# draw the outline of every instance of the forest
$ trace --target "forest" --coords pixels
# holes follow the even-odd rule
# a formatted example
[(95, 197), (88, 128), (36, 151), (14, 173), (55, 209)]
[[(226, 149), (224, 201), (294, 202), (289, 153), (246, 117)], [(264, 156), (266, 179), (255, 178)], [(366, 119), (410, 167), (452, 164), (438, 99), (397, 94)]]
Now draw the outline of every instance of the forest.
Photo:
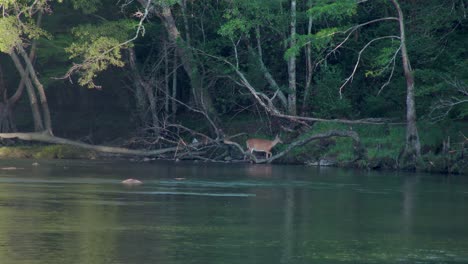
[[(155, 159), (326, 165), (372, 169), (401, 169), (464, 174), (468, 172), (468, 82), (467, 22), (468, 2), (463, 0), (123, 0), (0, 0), (0, 158), (100, 158), (133, 157), (139, 160)], [(246, 151), (246, 139), (258, 138), (253, 142), (267, 142), (266, 153)]]

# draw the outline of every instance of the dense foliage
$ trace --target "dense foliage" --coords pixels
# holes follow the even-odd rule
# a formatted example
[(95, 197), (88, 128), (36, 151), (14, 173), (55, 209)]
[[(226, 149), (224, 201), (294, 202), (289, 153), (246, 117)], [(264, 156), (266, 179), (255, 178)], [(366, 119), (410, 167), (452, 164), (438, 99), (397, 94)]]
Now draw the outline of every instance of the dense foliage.
[[(37, 39), (35, 67), (49, 99), (54, 128), (59, 134), (71, 136), (92, 136), (99, 142), (140, 130), (139, 135), (167, 138), (168, 121), (208, 130), (211, 122), (226, 130), (234, 118), (250, 115), (264, 118), (264, 111), (246, 87), (253, 87), (257, 93), (272, 99), (271, 103), (280, 111), (287, 112), (291, 105), (303, 116), (332, 119), (388, 118), (396, 122), (405, 121), (407, 91), (400, 53), (402, 49), (396, 11), (390, 0), (316, 0), (300, 1), (288, 0), (190, 1), (184, 0), (134, 1), (84, 0), (63, 1), (30, 1), (0, 0), (0, 85), (6, 99), (16, 93), (22, 76), (9, 57), (16, 47), (31, 49)], [(467, 29), (467, 3), (463, 0), (413, 0), (400, 2), (405, 17), (406, 43), (415, 81), (415, 102), (419, 121), (452, 123), (465, 122), (468, 116)], [(14, 110), (16, 128), (23, 131), (33, 130), (33, 119), (28, 110), (30, 97), (23, 95)], [(193, 124), (192, 117), (201, 111), (206, 113), (207, 120), (202, 116)], [(41, 25), (37, 17), (44, 14)]]

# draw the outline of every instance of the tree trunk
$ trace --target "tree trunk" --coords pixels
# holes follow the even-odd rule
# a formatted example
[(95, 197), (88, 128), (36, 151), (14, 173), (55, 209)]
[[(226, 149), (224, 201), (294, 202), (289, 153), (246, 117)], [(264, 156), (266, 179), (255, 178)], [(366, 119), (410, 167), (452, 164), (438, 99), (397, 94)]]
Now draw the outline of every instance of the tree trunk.
[(16, 129), (12, 114), (12, 110), (11, 105), (7, 102), (0, 102), (0, 133), (7, 133), (14, 132), (17, 130)]
[[(263, 61), (263, 55), (260, 34), (260, 30), (258, 26), (256, 29), (257, 51), (258, 50), (258, 62), (260, 65), (260, 69), (262, 72), (265, 78), (269, 84), (271, 89), (278, 93), (278, 97), (284, 109), (287, 109), (288, 104), (287, 99), (283, 92), (280, 88), (276, 81), (271, 74), (268, 69), (265, 65)], [(256, 55), (255, 54), (253, 50), (250, 46), (248, 48), (250, 52), (254, 55)]]
[[(98, 145), (93, 145), (81, 142), (53, 136), (47, 133), (34, 132), (36, 133), (0, 133), (0, 139), (18, 139), (28, 141), (35, 141), (48, 143), (55, 144), (61, 144), (73, 146), (77, 147), (96, 151), (104, 153), (110, 153), (126, 155), (145, 156), (158, 156), (177, 151), (180, 147), (172, 147), (160, 149), (152, 150), (146, 150), (130, 149), (118, 147), (114, 147)], [(192, 145), (195, 147), (198, 145)]]
[(13, 120), (12, 115), (11, 106), (7, 97), (7, 88), (4, 81), (2, 68), (0, 64), (0, 96), (3, 95), (3, 100), (0, 104), (0, 132), (4, 133), (15, 132), (16, 129)]
[[(176, 99), (177, 95), (177, 72), (178, 68), (177, 55), (175, 51), (174, 52), (173, 64), (172, 87), (172, 98), (175, 99)], [(176, 100), (172, 100), (171, 109), (173, 123), (175, 121), (177, 110), (177, 104)]]
[[(21, 97), (26, 81), (23, 77), (22, 77), (19, 85), (17, 90), (13, 96), (9, 99), (9, 102), (12, 106)], [(33, 62), (35, 58), (36, 53), (37, 41), (34, 39), (32, 43), (30, 51), (29, 56), (30, 61)], [(42, 12), (39, 12), (37, 17), (36, 26), (39, 28), (41, 24), (42, 20)], [(27, 68), (26, 70), (26, 76), (30, 75), (29, 74), (29, 70)]]
[(141, 122), (144, 123), (146, 119), (146, 114), (148, 107), (149, 103), (146, 97), (146, 94), (144, 88), (144, 84), (140, 74), (136, 66), (136, 61), (134, 47), (127, 48), (128, 54), (128, 63), (132, 72), (129, 77), (135, 90), (134, 89), (134, 94), (137, 114)]
[(165, 115), (167, 116), (169, 113), (169, 103), (170, 99), (169, 86), (169, 63), (168, 48), (167, 41), (164, 41), (163, 47), (164, 49), (164, 99), (165, 97), (164, 103)]
[(414, 76), (413, 72), (411, 68), (410, 62), (407, 51), (405, 34), (405, 30), (403, 13), (401, 9), (397, 0), (391, 0), (398, 13), (398, 18), (400, 30), (402, 60), (405, 78), (406, 78), (407, 92), (406, 102), (407, 110), (406, 119), (407, 117), (406, 136), (406, 143), (403, 158), (412, 164), (415, 165), (421, 156), (420, 146), (420, 142), (416, 122), (416, 115), (414, 95)]
[(187, 0), (182, 0), (181, 5), (182, 14), (184, 23), (185, 35), (186, 39), (185, 40), (188, 46), (190, 47), (191, 44), (190, 37), (189, 23), (187, 17)]
[[(306, 84), (304, 89), (304, 93), (301, 112), (304, 117), (306, 115), (307, 107), (311, 92), (311, 85), (313, 72), (312, 59), (311, 43), (310, 42), (306, 44)], [(310, 35), (312, 31), (312, 15), (309, 15), (307, 31), (307, 34)], [(310, 9), (311, 6), (311, 1), (308, 1), (308, 5)]]
[(26, 88), (28, 95), (31, 107), (33, 117), (34, 125), (34, 130), (37, 131), (43, 131), (44, 127), (37, 100), (36, 94), (34, 88), (28, 75), (24, 69), (22, 65), (20, 60), (16, 54), (16, 53), (12, 52), (10, 55), (15, 65), (15, 66), (20, 74), (21, 78), (25, 80)]
[[(151, 86), (142, 78), (138, 69), (136, 65), (136, 58), (135, 53), (133, 48), (129, 48), (129, 65), (133, 72), (133, 76), (136, 91), (137, 103), (141, 108), (147, 106), (146, 99), (149, 104), (150, 111), (151, 117), (151, 130), (158, 136), (160, 132), (160, 127), (156, 101), (155, 94)], [(145, 101), (142, 100), (141, 87), (144, 92)], [(145, 122), (145, 114), (139, 113)], [(146, 113), (146, 109), (139, 109), (144, 111)]]
[[(296, 100), (296, 56), (292, 54), (288, 61), (288, 66), (289, 84), (288, 105), (288, 115), (297, 115)], [(290, 36), (290, 43), (289, 48), (293, 48), (296, 44), (296, 0), (291, 0), (291, 18), (290, 31), (291, 29)]]
[[(7, 99), (6, 90), (4, 90), (5, 94), (5, 98), (4, 102), (0, 106), (0, 121), (1, 127), (0, 131), (5, 133), (6, 132), (16, 132), (16, 127), (14, 123), (13, 112), (12, 110), (17, 101), (21, 98), (27, 81), (29, 72), (26, 70), (24, 75), (19, 75), (21, 76), (21, 80), (16, 91), (11, 97)], [(42, 120), (37, 107), (37, 103), (35, 103), (37, 110), (35, 114), (33, 109), (33, 115), (39, 115), (39, 119), (33, 118), (35, 125), (35, 131), (43, 131)], [(32, 44), (29, 56), (30, 60), (33, 61), (35, 57), (37, 42), (35, 39)], [(37, 26), (40, 26), (42, 18), (42, 13), (40, 12), (37, 19)], [(38, 102), (36, 100), (34, 94), (34, 102)]]
[(29, 75), (34, 83), (38, 91), (41, 104), (43, 113), (45, 129), (49, 134), (53, 135), (50, 113), (44, 88), (43, 86), (36, 75), (34, 67), (29, 59), (29, 58), (22, 46), (17, 45), (17, 49), (18, 51), (25, 62), (26, 63), (26, 67), (29, 71)]
[[(198, 70), (193, 64), (193, 55), (191, 50), (187, 47), (187, 43), (181, 38), (180, 33), (177, 27), (171, 11), (169, 7), (162, 7), (160, 12), (158, 12), (158, 15), (162, 21), (168, 33), (169, 37), (172, 42), (176, 44), (177, 48), (176, 49), (178, 54), (181, 59), (182, 65), (184, 69), (187, 73), (191, 79), (192, 89), (196, 90), (200, 88), (200, 78)], [(195, 94), (199, 95), (201, 93), (199, 91), (195, 91)], [(195, 98), (196, 103), (198, 103), (200, 98)]]
[(169, 36), (169, 40), (176, 44), (176, 49), (184, 69), (187, 73), (190, 79), (190, 83), (194, 94), (194, 99), (195, 105), (206, 112), (212, 119), (217, 120), (218, 116), (214, 108), (211, 96), (210, 95), (208, 89), (203, 87), (201, 75), (196, 64), (195, 57), (190, 46), (182, 39), (172, 14), (170, 7), (162, 4), (157, 12), (157, 14), (163, 23)]

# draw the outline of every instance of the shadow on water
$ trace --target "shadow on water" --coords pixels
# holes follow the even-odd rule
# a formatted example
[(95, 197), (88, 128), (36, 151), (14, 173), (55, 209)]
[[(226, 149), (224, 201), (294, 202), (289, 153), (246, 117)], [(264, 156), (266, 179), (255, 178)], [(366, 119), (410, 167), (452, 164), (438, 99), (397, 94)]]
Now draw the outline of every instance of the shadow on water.
[[(468, 204), (468, 179), (461, 177), (449, 177), (421, 174), (401, 174), (390, 172), (372, 172), (296, 166), (211, 164), (184, 162), (176, 163), (158, 162), (147, 164), (120, 162), (56, 161), (40, 161), (40, 166), (32, 166), (29, 160), (10, 161), (2, 160), (0, 166), (22, 168), (15, 170), (0, 170), (0, 263), (468, 263)], [(138, 186), (123, 186), (121, 180), (135, 178), (144, 182)]]

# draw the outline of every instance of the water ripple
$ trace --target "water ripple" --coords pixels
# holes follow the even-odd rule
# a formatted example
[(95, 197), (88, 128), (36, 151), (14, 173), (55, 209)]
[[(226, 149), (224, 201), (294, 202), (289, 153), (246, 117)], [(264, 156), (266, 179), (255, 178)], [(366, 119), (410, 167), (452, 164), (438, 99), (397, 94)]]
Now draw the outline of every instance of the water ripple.
[(208, 196), (227, 197), (253, 197), (257, 196), (255, 194), (245, 193), (217, 193), (187, 192), (179, 192), (159, 191), (154, 191), (152, 192), (126, 192), (129, 193), (137, 194), (158, 195), (180, 195), (201, 196)]

